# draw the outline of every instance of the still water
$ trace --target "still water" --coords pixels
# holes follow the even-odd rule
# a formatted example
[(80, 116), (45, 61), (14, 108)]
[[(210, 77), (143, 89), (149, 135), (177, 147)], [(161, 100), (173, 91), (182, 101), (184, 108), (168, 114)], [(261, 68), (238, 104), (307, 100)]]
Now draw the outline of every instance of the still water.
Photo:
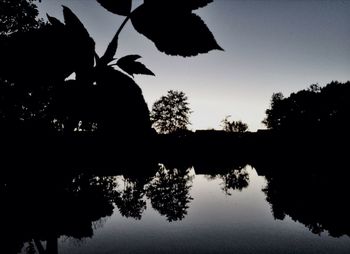
[[(318, 214), (313, 210), (316, 205), (303, 201), (304, 196), (315, 199), (302, 188), (302, 197), (283, 183), (279, 184), (275, 178), (260, 176), (254, 168), (248, 165), (235, 170), (210, 174), (211, 175), (197, 173), (193, 167), (185, 170), (169, 170), (159, 164), (159, 170), (151, 177), (129, 177), (119, 176), (95, 178), (95, 182), (90, 180), (90, 184), (108, 189), (103, 197), (112, 200), (106, 212), (89, 217), (91, 221), (91, 235), (83, 233), (77, 237), (57, 233), (58, 237), (57, 245), (58, 253), (190, 253), (334, 253), (350, 253), (349, 221), (344, 221), (344, 228), (341, 220), (327, 217), (332, 215), (327, 212)], [(38, 250), (34, 240), (30, 244), (24, 243), (21, 253)], [(48, 247), (45, 239), (41, 237), (42, 248)], [(340, 209), (332, 203), (333, 209)], [(79, 187), (75, 191), (79, 192), (83, 187)], [(326, 200), (320, 203), (327, 202), (327, 197), (321, 197)], [(294, 187), (302, 186), (301, 182)], [(80, 182), (78, 178), (72, 182)], [(72, 219), (71, 224), (76, 223)]]

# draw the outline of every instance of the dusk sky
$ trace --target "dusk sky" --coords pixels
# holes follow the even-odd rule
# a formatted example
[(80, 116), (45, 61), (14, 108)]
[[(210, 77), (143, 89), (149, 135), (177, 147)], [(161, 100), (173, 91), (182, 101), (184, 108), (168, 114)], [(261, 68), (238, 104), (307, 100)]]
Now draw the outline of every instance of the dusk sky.
[[(203, 18), (219, 44), (226, 51), (212, 51), (206, 54), (190, 58), (168, 56), (158, 51), (152, 42), (134, 30), (129, 22), (120, 36), (119, 47), (116, 57), (121, 57), (128, 54), (138, 54), (144, 57), (140, 60), (157, 75), (155, 76), (136, 76), (136, 81), (141, 88), (150, 109), (155, 101), (169, 90), (182, 90), (187, 94), (193, 114), (191, 116), (192, 130), (213, 128), (220, 129), (220, 122), (227, 115), (232, 115), (231, 120), (241, 120), (249, 125), (249, 130), (254, 131), (264, 127), (261, 123), (265, 116), (265, 111), (269, 106), (272, 93), (281, 92), (286, 96), (317, 82), (322, 86), (333, 80), (344, 81), (350, 80), (350, 1), (346, 0), (244, 0), (213, 0), (215, 2), (195, 12)], [(69, 7), (80, 19), (96, 42), (97, 53), (101, 55), (124, 18), (108, 12), (94, 0), (43, 0), (39, 7), (41, 15), (49, 14), (62, 20), (62, 5)]]

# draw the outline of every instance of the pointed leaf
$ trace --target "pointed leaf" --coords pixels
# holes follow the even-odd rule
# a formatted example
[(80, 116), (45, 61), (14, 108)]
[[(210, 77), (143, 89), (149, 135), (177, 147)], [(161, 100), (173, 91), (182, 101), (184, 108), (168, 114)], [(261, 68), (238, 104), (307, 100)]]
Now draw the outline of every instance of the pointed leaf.
[(213, 35), (200, 17), (193, 13), (186, 11), (173, 11), (173, 9), (166, 8), (161, 11), (154, 8), (150, 5), (143, 4), (134, 11), (131, 18), (134, 28), (139, 32), (154, 42), (156, 46), (160, 51), (170, 55), (190, 56), (194, 56), (200, 53), (206, 53), (214, 49), (223, 50), (217, 43)]
[(66, 26), (71, 32), (75, 33), (80, 36), (89, 37), (90, 37), (88, 32), (77, 16), (67, 7), (65, 6), (63, 6), (63, 11), (64, 19)]
[(64, 25), (61, 21), (56, 18), (51, 16), (47, 14), (48, 21), (52, 24), (51, 25), (58, 27), (63, 27)]
[(126, 56), (121, 58), (117, 61), (116, 65), (118, 65), (121, 69), (127, 73), (132, 76), (135, 74), (152, 75), (154, 76), (154, 73), (147, 68), (146, 66), (139, 62), (135, 61), (136, 60), (140, 58), (140, 56), (138, 55), (128, 55)]
[(126, 56), (125, 56), (119, 59), (118, 62), (133, 62), (142, 57), (139, 55), (128, 55)]
[(66, 34), (67, 43), (70, 47), (66, 49), (70, 52), (73, 63), (76, 68), (76, 73), (78, 77), (89, 75), (89, 73), (94, 64), (95, 60), (95, 43), (84, 26), (75, 14), (67, 7), (63, 6), (63, 13), (65, 22)]
[(113, 13), (116, 14), (124, 16), (126, 16), (130, 14), (132, 5), (132, 0), (97, 0), (97, 2), (101, 4), (104, 8)]

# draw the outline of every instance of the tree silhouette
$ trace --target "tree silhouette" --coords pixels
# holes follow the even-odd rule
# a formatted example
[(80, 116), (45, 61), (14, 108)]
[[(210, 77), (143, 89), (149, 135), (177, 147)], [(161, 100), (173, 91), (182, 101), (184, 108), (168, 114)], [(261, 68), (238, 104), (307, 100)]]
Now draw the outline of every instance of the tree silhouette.
[(269, 129), (279, 129), (281, 119), (272, 116), (276, 113), (273, 112), (278, 112), (283, 111), (283, 107), (282, 102), (284, 98), (283, 94), (280, 92), (277, 93), (273, 93), (272, 97), (271, 98), (270, 107), (271, 108), (266, 110), (267, 117), (262, 121)]
[(224, 131), (229, 132), (235, 132), (242, 133), (248, 131), (248, 125), (239, 120), (240, 121), (231, 121), (229, 120), (230, 116), (226, 116), (222, 122), (222, 126)]
[(190, 125), (189, 119), (189, 115), (191, 111), (189, 107), (188, 99), (184, 92), (180, 91), (169, 90), (167, 95), (162, 97), (153, 104), (152, 110), (150, 115), (152, 124), (160, 133), (173, 133), (180, 130), (187, 130), (187, 125)]
[(1, 56), (0, 65), (0, 118), (1, 128), (4, 129), (8, 125), (10, 130), (15, 128), (14, 122), (19, 119), (27, 119), (37, 113), (43, 102), (42, 98), (38, 97), (39, 92), (34, 94), (30, 93), (26, 87), (21, 85), (15, 84), (15, 76), (19, 77), (21, 73), (16, 73), (18, 68), (11, 68), (11, 61), (20, 61), (16, 55), (12, 55), (12, 60), (9, 62), (9, 57), (14, 46), (13, 45), (15, 40), (9, 38), (15, 37), (17, 42), (22, 39), (20, 35), (26, 32), (34, 33), (34, 31), (44, 27), (45, 25), (42, 19), (38, 19), (38, 12), (37, 7), (35, 4), (36, 0), (15, 0), (11, 1), (0, 1), (0, 52)]
[(335, 81), (328, 84), (324, 87), (320, 87), (317, 85), (312, 85), (307, 89), (293, 93), (288, 97), (284, 98), (281, 93), (277, 93), (272, 96), (270, 109), (266, 110), (266, 117), (263, 122), (269, 129), (285, 131), (323, 130), (329, 131), (332, 130), (341, 130), (346, 131), (348, 123), (348, 116), (350, 112), (350, 82), (341, 83)]
[(0, 3), (0, 36), (8, 36), (14, 33), (19, 32), (23, 32), (38, 28), (42, 23), (43, 25), (43, 20), (37, 18), (38, 14), (38, 10), (35, 4), (36, 0), (2, 0)]

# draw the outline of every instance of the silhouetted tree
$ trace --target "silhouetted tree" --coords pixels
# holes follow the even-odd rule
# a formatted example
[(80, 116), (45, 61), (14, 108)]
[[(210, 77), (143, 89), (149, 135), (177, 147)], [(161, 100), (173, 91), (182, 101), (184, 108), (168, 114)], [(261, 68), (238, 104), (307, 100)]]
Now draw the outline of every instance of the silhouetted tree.
[[(34, 94), (24, 86), (20, 86), (17, 81), (19, 76), (22, 74), (18, 68), (14, 68), (10, 70), (12, 67), (8, 57), (11, 55), (13, 62), (20, 62), (27, 68), (26, 60), (22, 60), (25, 55), (19, 55), (13, 54), (12, 49), (15, 49), (14, 40), (10, 37), (16, 37), (17, 42), (23, 39), (20, 35), (30, 31), (32, 34), (36, 30), (43, 27), (44, 23), (42, 19), (38, 19), (38, 12), (36, 4), (35, 5), (36, 0), (2, 0), (0, 3), (0, 52), (1, 56), (0, 65), (0, 124), (2, 129), (7, 125), (15, 129), (14, 122), (19, 119), (27, 119), (36, 115), (44, 102), (38, 95), (39, 93)], [(8, 75), (10, 71), (14, 73), (12, 75)], [(23, 79), (28, 78), (23, 75)], [(17, 76), (17, 79), (13, 78)]]
[(266, 117), (263, 122), (269, 129), (289, 131), (314, 130), (338, 130), (346, 130), (349, 122), (348, 117), (350, 113), (350, 82), (341, 83), (335, 81), (328, 84), (324, 87), (320, 87), (317, 85), (311, 85), (309, 89), (298, 91), (297, 93), (293, 93), (285, 99), (281, 93), (273, 94), (270, 109), (266, 110)]
[(262, 121), (269, 129), (279, 129), (281, 119), (274, 117), (273, 116), (274, 112), (278, 112), (283, 110), (282, 107), (282, 102), (284, 98), (283, 94), (280, 92), (277, 93), (273, 93), (272, 97), (271, 98), (270, 107), (271, 108), (266, 110), (267, 117)]
[(190, 124), (189, 119), (189, 115), (191, 111), (189, 107), (188, 98), (183, 91), (178, 91), (170, 90), (167, 95), (162, 97), (153, 104), (152, 110), (150, 115), (153, 126), (161, 133), (172, 133), (181, 130), (187, 130), (187, 126)]
[(240, 121), (230, 121), (229, 118), (231, 116), (226, 116), (222, 122), (222, 126), (224, 131), (229, 132), (235, 132), (242, 133), (248, 131), (248, 125), (239, 120)]
[(7, 36), (17, 32), (23, 32), (38, 28), (43, 22), (43, 20), (38, 18), (38, 10), (36, 4), (37, 0), (0, 0), (0, 36)]

